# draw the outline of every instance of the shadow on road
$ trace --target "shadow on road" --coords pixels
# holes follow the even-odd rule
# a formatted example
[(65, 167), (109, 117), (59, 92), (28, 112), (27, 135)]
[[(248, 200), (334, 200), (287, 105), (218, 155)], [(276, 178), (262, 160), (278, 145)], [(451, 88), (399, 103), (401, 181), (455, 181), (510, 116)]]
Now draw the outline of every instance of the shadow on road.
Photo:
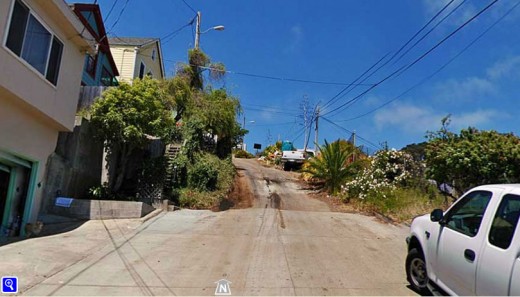
[(25, 240), (34, 238), (50, 236), (54, 235), (68, 232), (74, 230), (78, 228), (82, 225), (88, 221), (86, 220), (79, 220), (75, 219), (53, 216), (44, 219), (44, 225), (41, 231), (38, 235), (34, 235), (27, 237), (18, 236), (16, 237), (0, 237), (0, 247), (6, 245)]
[(405, 286), (411, 291), (422, 296), (433, 296), (433, 294), (428, 290), (425, 291), (427, 292), (419, 292), (415, 290), (409, 285)]

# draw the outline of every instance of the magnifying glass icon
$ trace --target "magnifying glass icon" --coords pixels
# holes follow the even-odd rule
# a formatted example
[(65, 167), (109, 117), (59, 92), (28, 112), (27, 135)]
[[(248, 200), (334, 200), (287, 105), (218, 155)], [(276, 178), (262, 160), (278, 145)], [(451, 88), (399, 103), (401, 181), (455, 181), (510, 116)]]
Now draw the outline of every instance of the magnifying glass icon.
[(13, 280), (9, 279), (6, 279), (4, 283), (5, 286), (9, 288), (13, 291), (14, 291), (13, 284)]

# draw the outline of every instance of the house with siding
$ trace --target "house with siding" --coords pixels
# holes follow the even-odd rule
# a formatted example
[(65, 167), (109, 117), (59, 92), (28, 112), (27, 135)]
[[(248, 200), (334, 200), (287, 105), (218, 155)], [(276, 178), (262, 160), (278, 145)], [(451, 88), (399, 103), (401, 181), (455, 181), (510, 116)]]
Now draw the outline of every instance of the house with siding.
[(87, 4), (78, 3), (70, 5), (70, 7), (91, 35), (94, 36), (97, 45), (95, 54), (86, 54), (84, 70), (81, 84), (84, 86), (116, 86), (118, 83), (116, 79), (119, 74), (111, 52), (104, 24), (99, 5), (95, 4)]
[(149, 76), (158, 79), (162, 79), (165, 77), (165, 73), (161, 48), (160, 41), (158, 38), (140, 38), (118, 37), (113, 37), (109, 39), (110, 47), (119, 72), (118, 80), (122, 81), (129, 82), (136, 78), (142, 78), (145, 76)]
[(15, 236), (23, 233), (25, 224), (36, 221), (42, 200), (42, 184), (46, 170), (46, 163), (50, 154), (54, 151), (60, 131), (71, 131), (74, 125), (77, 104), (86, 53), (95, 54), (94, 36), (87, 30), (83, 30), (84, 26), (72, 11), (64, 0), (1, 0), (0, 5), (0, 72), (0, 128), (0, 196), (0, 236)]

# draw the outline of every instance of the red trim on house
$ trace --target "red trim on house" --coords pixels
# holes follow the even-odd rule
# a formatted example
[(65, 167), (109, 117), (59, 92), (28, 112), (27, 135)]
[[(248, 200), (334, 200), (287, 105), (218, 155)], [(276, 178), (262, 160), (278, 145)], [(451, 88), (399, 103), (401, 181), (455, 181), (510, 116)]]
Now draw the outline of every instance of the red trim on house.
[[(119, 73), (111, 52), (108, 40), (108, 36), (106, 36), (106, 30), (103, 21), (99, 5), (95, 4), (83, 4), (79, 3), (77, 4), (72, 4), (71, 7), (73, 11), (83, 24), (88, 31), (95, 37), (96, 41), (99, 45), (99, 50), (106, 54), (108, 58), (110, 64), (115, 76), (119, 76)], [(99, 35), (95, 31), (90, 25), (87, 19), (83, 16), (81, 12), (92, 12), (95, 18), (95, 21), (99, 31)], [(97, 56), (96, 61), (97, 63)]]

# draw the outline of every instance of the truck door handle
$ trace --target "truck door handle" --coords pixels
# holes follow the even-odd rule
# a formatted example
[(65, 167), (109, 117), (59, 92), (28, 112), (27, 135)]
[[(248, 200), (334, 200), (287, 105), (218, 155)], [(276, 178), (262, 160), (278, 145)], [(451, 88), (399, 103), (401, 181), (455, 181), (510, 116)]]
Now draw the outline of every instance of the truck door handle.
[(464, 257), (470, 261), (473, 262), (475, 259), (476, 255), (474, 251), (469, 249), (466, 249), (464, 252)]

